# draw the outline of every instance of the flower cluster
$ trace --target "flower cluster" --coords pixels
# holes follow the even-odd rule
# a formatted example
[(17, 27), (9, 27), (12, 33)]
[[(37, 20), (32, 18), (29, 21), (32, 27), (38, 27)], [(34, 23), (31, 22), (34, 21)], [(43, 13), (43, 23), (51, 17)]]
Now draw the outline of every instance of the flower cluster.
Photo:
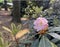
[(36, 31), (40, 31), (44, 30), (44, 31), (48, 29), (48, 22), (46, 18), (40, 17), (38, 18), (34, 21), (34, 29), (38, 30)]

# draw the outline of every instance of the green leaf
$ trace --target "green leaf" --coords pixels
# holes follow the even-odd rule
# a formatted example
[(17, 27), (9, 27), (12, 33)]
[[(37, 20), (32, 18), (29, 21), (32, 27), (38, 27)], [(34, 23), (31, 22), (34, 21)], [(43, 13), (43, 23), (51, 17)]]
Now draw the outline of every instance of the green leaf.
[(50, 35), (55, 38), (60, 40), (60, 35), (59, 35), (56, 33), (47, 33)]
[(21, 40), (20, 43), (24, 44), (28, 44), (33, 42), (30, 40)]
[(43, 36), (40, 41), (39, 46), (40, 47), (58, 47), (47, 39), (49, 38), (47, 38), (44, 36)]
[(0, 3), (3, 3), (4, 1), (5, 0), (0, 0)]
[(22, 25), (20, 23), (17, 27), (18, 30), (20, 31), (22, 29)]
[(10, 32), (11, 34), (12, 31), (8, 28), (4, 26), (2, 26), (2, 28)]
[(16, 35), (19, 30), (20, 32), (22, 25), (21, 24), (17, 26), (13, 23), (11, 25), (11, 29), (7, 28), (9, 27), (2, 26), (2, 28), (6, 30), (7, 31), (8, 31), (14, 35)]
[(31, 47), (38, 47), (39, 43), (39, 39), (35, 40), (32, 44)]
[(4, 41), (2, 37), (0, 37), (0, 46), (3, 47), (4, 45)]
[(55, 1), (56, 0), (51, 0), (50, 3), (54, 3)]
[(0, 33), (0, 47), (8, 47), (12, 44), (11, 43), (7, 43), (7, 41), (4, 41), (3, 36), (2, 38), (2, 33)]
[(34, 9), (37, 14), (41, 12), (43, 8), (44, 7), (40, 7), (40, 9), (37, 5), (35, 8), (36, 9)]
[(0, 47), (4, 47), (4, 39), (2, 37), (2, 33), (0, 31)]
[(55, 16), (53, 20), (54, 27), (55, 26), (57, 26), (57, 28), (60, 24), (59, 19)]
[(4, 45), (4, 47), (10, 47), (12, 43), (9, 43), (7, 40)]
[(33, 18), (37, 18), (38, 17), (37, 14), (33, 14), (32, 17)]
[(11, 25), (12, 30), (12, 34), (15, 35), (17, 35), (15, 34), (19, 31), (18, 30), (15, 24), (13, 22)]
[(60, 40), (56, 39), (52, 39), (51, 41), (54, 43), (58, 42)]
[(51, 42), (52, 47), (57, 47), (57, 45), (56, 45)]
[(49, 30), (49, 32), (54, 31), (60, 31), (60, 27), (53, 27), (53, 28)]

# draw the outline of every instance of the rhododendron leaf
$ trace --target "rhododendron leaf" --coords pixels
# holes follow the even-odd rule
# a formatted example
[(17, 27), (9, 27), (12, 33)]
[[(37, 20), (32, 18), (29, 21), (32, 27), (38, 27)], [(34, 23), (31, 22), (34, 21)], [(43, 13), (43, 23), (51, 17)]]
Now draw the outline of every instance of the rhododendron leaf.
[(43, 36), (40, 41), (39, 46), (40, 47), (58, 47), (47, 39), (49, 38), (47, 38), (44, 36)]
[(39, 45), (39, 39), (35, 40), (32, 44), (31, 47), (38, 47)]
[(33, 42), (34, 41), (28, 40), (27, 39), (25, 40), (20, 41), (21, 44), (29, 44)]
[(57, 45), (56, 45), (51, 42), (52, 47), (57, 47)]
[(53, 27), (55, 28), (51, 28), (49, 31), (49, 32), (54, 31), (60, 31), (60, 27)]
[(56, 39), (52, 39), (51, 41), (54, 43), (58, 42), (60, 40)]
[(55, 38), (60, 40), (60, 35), (59, 35), (56, 33), (47, 33), (50, 35)]

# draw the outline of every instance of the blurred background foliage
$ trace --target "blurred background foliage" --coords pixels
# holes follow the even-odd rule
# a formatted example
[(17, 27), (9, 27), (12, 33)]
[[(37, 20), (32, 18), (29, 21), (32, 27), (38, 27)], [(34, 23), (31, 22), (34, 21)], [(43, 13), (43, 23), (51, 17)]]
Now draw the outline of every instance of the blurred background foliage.
[[(58, 12), (57, 12), (59, 9), (57, 9), (55, 8), (56, 6), (54, 5), (56, 2), (59, 2), (57, 0), (49, 0), (47, 1), (47, 0), (42, 0), (42, 1), (21, 1), (22, 2), (21, 5), (22, 7), (21, 7), (21, 16), (25, 18), (29, 18), (29, 19), (36, 19), (38, 17), (42, 16), (42, 17), (46, 17), (49, 20), (49, 23), (50, 23), (50, 27), (52, 24), (54, 26), (56, 25), (56, 26), (59, 25), (60, 23), (58, 22), (60, 18), (59, 18), (59, 14), (57, 14)], [(24, 5), (24, 4), (26, 4)], [(25, 7), (24, 7), (25, 6)], [(57, 18), (56, 17), (57, 17)], [(52, 21), (51, 21), (52, 20)]]

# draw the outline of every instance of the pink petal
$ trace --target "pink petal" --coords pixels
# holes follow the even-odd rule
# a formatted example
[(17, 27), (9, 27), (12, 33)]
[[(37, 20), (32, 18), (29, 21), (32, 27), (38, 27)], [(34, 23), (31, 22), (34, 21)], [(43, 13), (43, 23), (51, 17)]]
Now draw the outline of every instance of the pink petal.
[[(44, 30), (48, 25), (48, 21), (44, 18), (41, 17), (37, 18), (34, 22), (34, 29), (38, 30), (36, 31)], [(41, 24), (40, 25), (40, 23), (41, 23)]]

